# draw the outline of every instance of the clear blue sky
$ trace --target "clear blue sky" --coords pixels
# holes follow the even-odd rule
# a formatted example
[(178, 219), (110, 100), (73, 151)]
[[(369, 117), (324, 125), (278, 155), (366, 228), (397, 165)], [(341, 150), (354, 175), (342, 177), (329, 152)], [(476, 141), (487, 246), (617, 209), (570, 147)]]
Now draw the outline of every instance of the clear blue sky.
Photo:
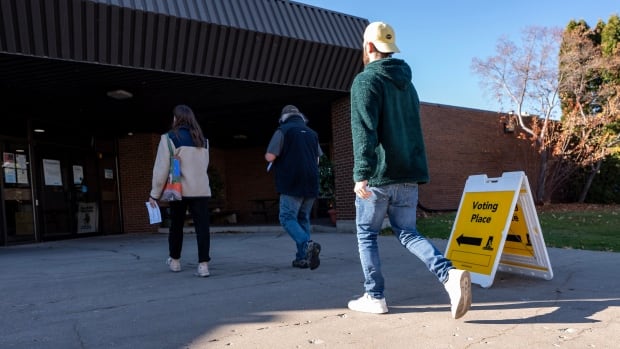
[(479, 85), (479, 77), (472, 72), (470, 67), (473, 57), (484, 59), (495, 54), (495, 47), (499, 38), (505, 35), (516, 43), (520, 43), (521, 31), (529, 26), (559, 27), (564, 28), (571, 19), (584, 20), (593, 28), (600, 19), (606, 23), (611, 15), (620, 14), (620, 0), (441, 0), (427, 1), (405, 0), (296, 0), (299, 2), (375, 21), (383, 21), (392, 25), (396, 32), (397, 44), (402, 52), (393, 57), (404, 59), (412, 66), (413, 80), (422, 102), (437, 103), (486, 110), (498, 110), (499, 106)]

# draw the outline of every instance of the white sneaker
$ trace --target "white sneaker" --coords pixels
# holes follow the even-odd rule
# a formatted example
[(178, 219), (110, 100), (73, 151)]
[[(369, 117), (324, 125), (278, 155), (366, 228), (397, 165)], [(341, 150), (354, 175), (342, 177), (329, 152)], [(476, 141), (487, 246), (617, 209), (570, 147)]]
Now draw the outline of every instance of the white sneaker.
[(385, 298), (377, 299), (372, 297), (366, 293), (362, 297), (348, 302), (348, 308), (355, 311), (379, 314), (387, 313), (388, 309)]
[(210, 275), (207, 262), (200, 262), (197, 269), (197, 275), (201, 277), (206, 277)]
[(170, 270), (174, 272), (178, 272), (182, 270), (181, 269), (180, 259), (174, 259), (170, 257), (167, 259), (167, 263), (169, 266)]
[(470, 308), (472, 296), (471, 291), (471, 281), (470, 274), (467, 270), (451, 269), (448, 273), (448, 279), (445, 283), (444, 286), (449, 295), (451, 303), (451, 314), (454, 319), (458, 319), (465, 315)]

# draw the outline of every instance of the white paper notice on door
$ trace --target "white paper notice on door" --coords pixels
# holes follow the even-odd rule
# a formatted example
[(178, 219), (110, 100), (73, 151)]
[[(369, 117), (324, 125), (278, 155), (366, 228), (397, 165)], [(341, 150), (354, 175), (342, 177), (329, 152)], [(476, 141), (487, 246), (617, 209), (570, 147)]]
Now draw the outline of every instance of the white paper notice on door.
[(43, 165), (45, 185), (52, 186), (62, 186), (62, 182), (60, 162), (59, 160), (47, 159), (43, 159)]

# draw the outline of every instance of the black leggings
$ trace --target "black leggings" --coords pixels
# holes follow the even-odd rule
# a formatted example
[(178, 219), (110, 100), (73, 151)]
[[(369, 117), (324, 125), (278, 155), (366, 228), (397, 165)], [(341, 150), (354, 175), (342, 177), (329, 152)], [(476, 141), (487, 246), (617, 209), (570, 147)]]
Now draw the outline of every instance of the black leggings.
[(171, 222), (168, 239), (169, 245), (169, 256), (178, 260), (181, 256), (183, 241), (183, 229), (186, 217), (186, 212), (189, 207), (194, 224), (197, 242), (198, 252), (198, 262), (206, 262), (210, 261), (210, 214), (208, 204), (210, 199), (206, 197), (202, 198), (184, 198), (180, 201), (176, 201), (170, 202)]

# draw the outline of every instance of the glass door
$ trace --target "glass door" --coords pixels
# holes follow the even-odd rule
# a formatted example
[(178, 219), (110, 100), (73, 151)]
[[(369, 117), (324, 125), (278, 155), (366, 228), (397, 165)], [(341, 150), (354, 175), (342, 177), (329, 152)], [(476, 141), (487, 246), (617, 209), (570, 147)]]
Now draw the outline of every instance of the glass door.
[[(78, 222), (79, 216), (79, 205), (86, 193), (84, 192), (86, 172), (82, 162), (77, 159), (82, 158), (82, 149), (78, 147), (64, 146), (54, 144), (38, 143), (35, 147), (36, 160), (40, 170), (38, 171), (40, 178), (39, 197), (41, 222), (41, 234), (42, 240), (60, 239), (74, 236), (80, 231)], [(96, 222), (96, 216), (91, 212), (87, 212), (88, 223)]]
[(2, 163), (1, 200), (3, 211), (3, 215), (1, 215), (3, 231), (3, 242), (7, 244), (25, 242), (31, 242), (36, 240), (35, 231), (35, 224), (32, 191), (32, 182), (30, 176), (30, 163), (28, 155), (28, 146), (24, 143), (6, 141), (1, 143), (2, 157)]
[(64, 145), (48, 143), (38, 143), (35, 147), (36, 163), (39, 168), (37, 172), (40, 179), (40, 183), (38, 191), (40, 220), (41, 224), (41, 240), (47, 240), (62, 239), (87, 234), (101, 234), (101, 215), (99, 181), (96, 155), (92, 148), (77, 145)]

